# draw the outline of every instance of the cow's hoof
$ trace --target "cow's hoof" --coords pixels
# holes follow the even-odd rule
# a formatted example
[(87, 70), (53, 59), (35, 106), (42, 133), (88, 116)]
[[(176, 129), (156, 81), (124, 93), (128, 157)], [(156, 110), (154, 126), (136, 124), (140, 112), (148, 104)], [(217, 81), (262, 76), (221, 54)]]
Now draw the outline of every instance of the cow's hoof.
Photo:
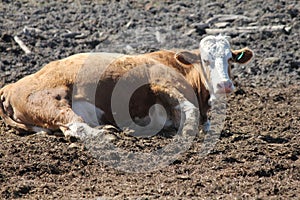
[(94, 128), (100, 130), (104, 134), (103, 136), (104, 140), (109, 141), (113, 141), (119, 139), (119, 136), (115, 133), (118, 133), (122, 131), (118, 128), (114, 126), (110, 125), (100, 125), (102, 126), (98, 126)]
[(121, 132), (122, 130), (112, 125), (98, 125), (100, 126), (96, 126), (95, 129), (102, 130), (106, 130), (104, 131), (116, 133), (117, 132)]
[(203, 124), (203, 128), (202, 129), (204, 133), (206, 133), (210, 131), (211, 125), (210, 121), (209, 120), (207, 121)]
[(118, 138), (116, 134), (115, 133), (119, 131), (118, 129), (113, 126), (109, 125), (100, 126), (93, 128), (84, 123), (73, 123), (68, 125), (68, 129), (64, 133), (67, 139), (71, 141), (77, 141), (78, 139), (82, 141), (89, 141), (94, 140), (94, 142), (100, 143), (104, 143), (113, 141), (117, 139)]

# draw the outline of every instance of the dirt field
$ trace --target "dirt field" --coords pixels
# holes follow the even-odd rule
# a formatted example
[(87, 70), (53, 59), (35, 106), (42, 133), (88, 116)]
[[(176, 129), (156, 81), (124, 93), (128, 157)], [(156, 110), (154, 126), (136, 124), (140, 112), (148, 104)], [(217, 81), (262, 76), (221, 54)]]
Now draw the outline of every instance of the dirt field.
[[(170, 164), (156, 170), (140, 173), (130, 173), (107, 166), (95, 158), (91, 152), (78, 141), (70, 141), (64, 138), (42, 134), (20, 135), (0, 121), (0, 199), (154, 199), (300, 199), (300, 50), (300, 1), (265, 0), (201, 1), (196, 0), (182, 1), (146, 1), (64, 0), (60, 1), (2, 0), (0, 6), (0, 87), (35, 72), (50, 61), (66, 57), (75, 53), (97, 51), (125, 53), (129, 54), (150, 52), (155, 50), (176, 48), (185, 49), (198, 49), (199, 41), (207, 34), (205, 29), (257, 26), (253, 32), (226, 32), (231, 38), (232, 48), (241, 48), (247, 46), (255, 52), (255, 59), (246, 66), (236, 66), (233, 70), (236, 91), (228, 97), (226, 122), (217, 142), (211, 151), (203, 157), (200, 153), (204, 135), (195, 138), (191, 147)], [(157, 136), (149, 139), (124, 136), (121, 132), (116, 143), (119, 147), (129, 150), (148, 151), (168, 143), (169, 137)], [(33, 53), (27, 55), (14, 40), (14, 36), (18, 36)], [(236, 19), (216, 18), (217, 15), (233, 15), (245, 16)]]

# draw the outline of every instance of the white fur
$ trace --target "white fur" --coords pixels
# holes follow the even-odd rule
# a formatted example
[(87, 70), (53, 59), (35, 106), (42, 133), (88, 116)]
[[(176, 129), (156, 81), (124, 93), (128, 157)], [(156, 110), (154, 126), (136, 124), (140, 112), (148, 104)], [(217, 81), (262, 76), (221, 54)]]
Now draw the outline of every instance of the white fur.
[(49, 134), (52, 132), (48, 129), (35, 126), (33, 127), (32, 127), (31, 131), (38, 133), (40, 132), (44, 132)]
[[(132, 121), (130, 125), (128, 127), (131, 129), (135, 130), (135, 133), (132, 134), (135, 136), (145, 136), (147, 137), (152, 136), (156, 134), (165, 127), (172, 125), (172, 121), (169, 119), (166, 111), (164, 107), (160, 104), (155, 104), (150, 108), (149, 112), (149, 116), (147, 116), (143, 118), (136, 118), (137, 124), (136, 123)], [(141, 125), (136, 125), (139, 124)], [(139, 126), (142, 125), (144, 126)]]
[[(220, 36), (208, 36), (202, 39), (200, 43), (201, 61), (206, 74), (209, 75), (208, 85), (208, 89), (210, 92), (210, 94), (223, 93), (225, 91), (217, 87), (217, 85), (227, 81), (231, 82), (230, 78), (228, 74), (228, 61), (232, 56), (230, 45), (225, 36), (218, 35)], [(232, 90), (234, 89), (232, 83)]]
[(84, 121), (91, 126), (98, 126), (102, 116), (103, 116), (104, 112), (100, 109), (96, 107), (92, 104), (87, 101), (83, 100), (74, 100), (72, 104), (72, 108), (77, 115), (81, 116)]
[(197, 108), (190, 102), (188, 101), (183, 101), (180, 105), (181, 109), (183, 110), (185, 114), (187, 119), (193, 117), (193, 110)]
[[(199, 110), (195, 107), (195, 105), (190, 102), (186, 100), (184, 101), (181, 103), (180, 102), (180, 106), (181, 112), (182, 110), (184, 114), (185, 113), (185, 119), (188, 120), (194, 118), (195, 118), (194, 113), (195, 110)], [(183, 122), (184, 118), (184, 117), (181, 117), (181, 123)]]
[(81, 123), (75, 122), (76, 123), (71, 123), (67, 125), (68, 128), (64, 133), (65, 136), (72, 136), (77, 138), (84, 139), (88, 137), (99, 136), (105, 134), (106, 130), (98, 129), (90, 127), (89, 125), (85, 123)]

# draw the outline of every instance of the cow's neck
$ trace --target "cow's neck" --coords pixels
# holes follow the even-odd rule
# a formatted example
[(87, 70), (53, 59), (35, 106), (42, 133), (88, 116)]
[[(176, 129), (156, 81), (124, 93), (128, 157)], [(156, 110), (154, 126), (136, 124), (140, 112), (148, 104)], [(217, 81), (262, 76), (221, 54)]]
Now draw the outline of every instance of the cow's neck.
[(199, 109), (201, 118), (200, 119), (200, 123), (203, 123), (207, 121), (207, 113), (210, 108), (208, 101), (209, 101), (210, 95), (208, 88), (206, 86), (206, 81), (201, 74), (198, 69), (194, 68), (193, 68), (185, 75), (192, 86), (197, 96)]
[(210, 107), (209, 103), (210, 95), (209, 91), (208, 90), (204, 84), (206, 84), (202, 81), (200, 81), (200, 91), (197, 92), (198, 98), (199, 107), (201, 119), (199, 120), (203, 123), (207, 121), (208, 120), (207, 113), (209, 111)]

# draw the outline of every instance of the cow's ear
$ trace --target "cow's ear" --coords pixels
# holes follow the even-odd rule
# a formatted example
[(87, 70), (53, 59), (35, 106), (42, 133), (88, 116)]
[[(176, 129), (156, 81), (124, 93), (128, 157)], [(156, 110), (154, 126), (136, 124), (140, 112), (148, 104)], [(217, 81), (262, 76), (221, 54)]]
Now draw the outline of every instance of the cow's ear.
[(241, 64), (244, 64), (248, 62), (252, 59), (254, 54), (253, 51), (248, 48), (242, 48), (244, 49), (235, 50), (231, 50), (232, 52), (232, 58), (233, 62)]
[(189, 67), (193, 64), (195, 63), (199, 63), (200, 61), (199, 54), (193, 52), (187, 51), (183, 51), (176, 53), (175, 56), (176, 61), (183, 66), (188, 67)]

